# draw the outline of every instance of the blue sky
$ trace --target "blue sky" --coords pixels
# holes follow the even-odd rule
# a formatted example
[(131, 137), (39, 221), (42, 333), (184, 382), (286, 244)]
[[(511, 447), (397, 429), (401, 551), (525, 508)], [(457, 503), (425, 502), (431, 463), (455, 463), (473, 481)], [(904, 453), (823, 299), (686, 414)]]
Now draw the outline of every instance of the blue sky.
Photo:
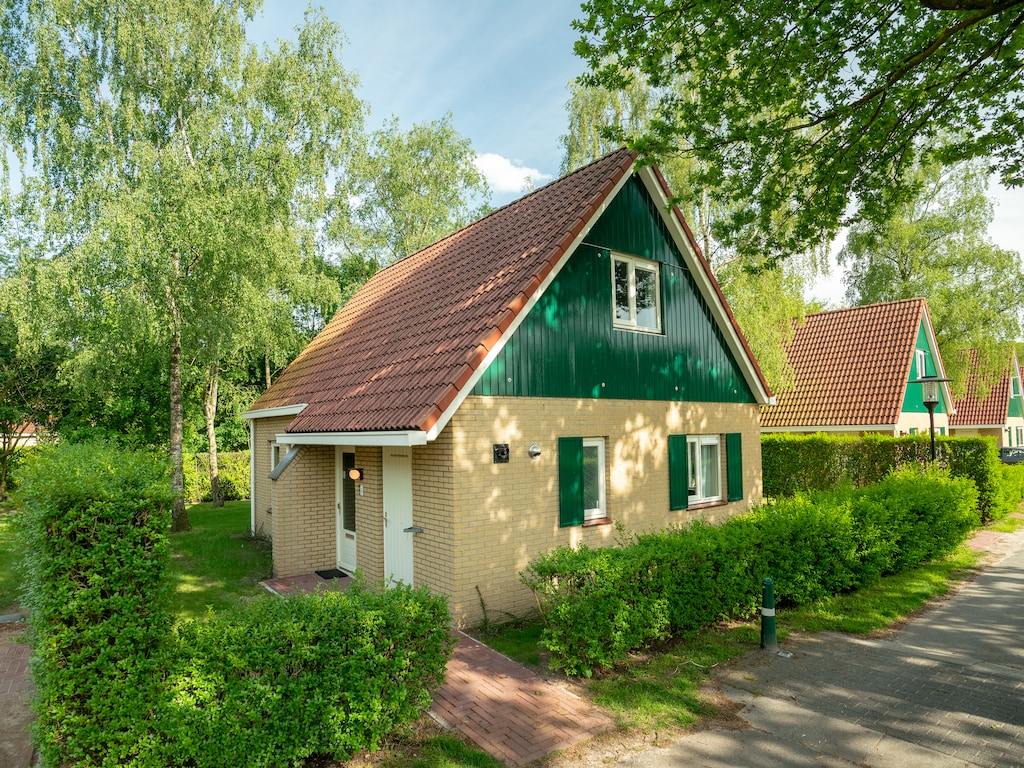
[[(328, 16), (342, 27), (348, 40), (341, 55), (345, 68), (360, 78), (359, 96), (370, 105), (369, 127), (375, 127), (393, 114), (406, 129), (417, 123), (439, 119), (450, 112), (456, 129), (471, 140), (491, 185), (494, 204), (504, 204), (519, 196), (526, 175), (534, 176), (537, 186), (557, 176), (562, 156), (559, 139), (565, 130), (566, 85), (584, 69), (571, 50), (577, 36), (569, 24), (579, 11), (579, 4), (562, 0), (376, 0), (337, 0), (323, 4)], [(304, 5), (284, 0), (272, 0), (264, 4), (264, 16), (249, 27), (252, 39), (272, 41), (290, 34), (302, 21)]]
[[(571, 49), (578, 36), (569, 23), (580, 14), (579, 3), (568, 0), (324, 0), (327, 16), (340, 24), (348, 39), (341, 56), (346, 69), (360, 78), (359, 96), (370, 106), (369, 127), (375, 127), (394, 114), (406, 130), (415, 123), (438, 119), (451, 112), (456, 130), (470, 139), (492, 188), (492, 204), (501, 205), (519, 197), (524, 178), (531, 175), (538, 186), (557, 176), (562, 158), (560, 139), (566, 129), (565, 108), (567, 84), (585, 69)], [(1024, 189), (1005, 190), (994, 185), (990, 191), (996, 202), (996, 219), (989, 231), (993, 240), (1002, 247), (1024, 252)], [(268, 0), (264, 6), (264, 15), (250, 26), (251, 38), (268, 41), (293, 36), (294, 28), (302, 22), (305, 5), (287, 0)], [(843, 291), (837, 269), (829, 276), (815, 282), (808, 294), (839, 307)]]

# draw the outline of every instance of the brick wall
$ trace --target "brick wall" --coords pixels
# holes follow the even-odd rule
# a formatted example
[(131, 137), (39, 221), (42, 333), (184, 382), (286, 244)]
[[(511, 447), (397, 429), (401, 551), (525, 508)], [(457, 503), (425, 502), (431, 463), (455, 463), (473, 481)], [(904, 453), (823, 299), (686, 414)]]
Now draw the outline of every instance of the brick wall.
[[(517, 576), (535, 555), (561, 545), (605, 546), (618, 541), (617, 524), (629, 532), (654, 530), (699, 519), (716, 522), (743, 511), (762, 498), (759, 415), (756, 405), (519, 398), (469, 397), (444, 432), (451, 433), (454, 513), (451, 550), (459, 562), (452, 575), (451, 608), (457, 623), (476, 624), (483, 618), (478, 587), (492, 622), (535, 611), (535, 600)], [(668, 434), (723, 434), (741, 432), (745, 500), (679, 512), (669, 512), (667, 442)], [(605, 437), (607, 511), (614, 525), (559, 528), (557, 439), (562, 436)], [(506, 464), (492, 464), (493, 443), (509, 443), (511, 460)], [(526, 450), (534, 442), (543, 450), (540, 458), (530, 459)], [(723, 439), (723, 485), (725, 489)]]
[[(256, 533), (268, 536), (272, 536), (272, 496), (271, 491), (272, 481), (268, 478), (271, 471), (271, 444), (275, 442), (276, 435), (284, 432), (288, 424), (293, 420), (294, 416), (254, 419), (254, 437), (251, 458), (254, 468), (254, 483), (251, 491), (255, 520)], [(284, 454), (284, 447), (282, 446), (282, 457)]]
[(271, 494), (273, 509), (272, 528), (274, 573), (276, 577), (291, 576), (336, 567), (335, 446), (304, 446), (276, 481), (271, 482)]
[(454, 466), (452, 447), (452, 431), (449, 426), (437, 439), (425, 446), (415, 446), (412, 451), (413, 491), (413, 524), (423, 528), (423, 533), (413, 535), (415, 585), (427, 584), (436, 591), (451, 595), (456, 582), (455, 530), (454, 486), (461, 481)]

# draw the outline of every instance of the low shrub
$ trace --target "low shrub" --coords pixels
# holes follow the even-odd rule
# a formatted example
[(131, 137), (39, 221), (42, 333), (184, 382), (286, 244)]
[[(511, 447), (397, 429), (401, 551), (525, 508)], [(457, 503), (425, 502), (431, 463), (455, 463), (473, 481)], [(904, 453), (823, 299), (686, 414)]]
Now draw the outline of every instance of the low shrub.
[(168, 671), (169, 697), (159, 721), (166, 764), (214, 768), (226, 765), (267, 766), (294, 765), (313, 754), (327, 754), (340, 761), (363, 749), (377, 749), (383, 739), (417, 719), (430, 704), (432, 693), (443, 680), (445, 667), (454, 642), (449, 631), (446, 598), (404, 586), (370, 591), (357, 582), (348, 592), (330, 592), (257, 602), (235, 612), (186, 623), (178, 627), (178, 651)]
[[(250, 495), (250, 472), (248, 451), (218, 453), (218, 473), (223, 499), (227, 501), (248, 499)], [(196, 503), (212, 500), (209, 457), (208, 453), (185, 454), (183, 458), (184, 492), (186, 501), (190, 503)]]
[(24, 513), (21, 527), (27, 584), (22, 605), (28, 609), (36, 714), (35, 739), (46, 764), (130, 766), (139, 758), (149, 741), (148, 722), (158, 708), (161, 692), (160, 658), (172, 626), (166, 604), (167, 533), (173, 501), (166, 462), (150, 454), (128, 453), (97, 444), (62, 445), (44, 450), (21, 470), (17, 502)]
[(1003, 493), (1003, 499), (1002, 508), (1008, 512), (1016, 511), (1024, 500), (1024, 464), (1002, 464), (1001, 470), (1002, 475), (1001, 486)]
[(884, 574), (900, 572), (952, 551), (979, 522), (978, 493), (972, 480), (952, 477), (945, 470), (905, 468), (892, 473), (875, 486), (857, 490), (850, 488), (783, 498), (715, 527), (700, 522), (661, 532), (638, 535), (618, 546), (598, 549), (561, 547), (535, 560), (520, 576), (537, 597), (545, 627), (543, 642), (566, 673), (590, 675), (595, 667), (613, 667), (630, 653), (666, 636), (687, 634), (724, 619), (750, 617), (760, 604), (762, 578), (772, 576), (778, 603), (801, 604), (874, 583)]

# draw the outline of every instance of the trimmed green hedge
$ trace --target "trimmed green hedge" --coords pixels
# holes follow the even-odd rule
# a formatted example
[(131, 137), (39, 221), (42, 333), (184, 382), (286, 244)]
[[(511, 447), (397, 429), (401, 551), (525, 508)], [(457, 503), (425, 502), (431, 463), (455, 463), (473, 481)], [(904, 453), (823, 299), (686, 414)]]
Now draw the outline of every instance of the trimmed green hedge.
[(362, 749), (379, 749), (382, 739), (412, 724), (430, 705), (432, 693), (441, 683), (453, 643), (445, 598), (403, 586), (371, 591), (358, 582), (345, 592), (330, 592), (261, 601), (231, 614), (184, 624), (178, 631), (179, 652), (167, 675), (170, 697), (161, 713), (162, 748), (165, 764), (215, 768), (226, 765), (263, 766), (295, 765), (311, 755), (324, 754), (343, 761)]
[(258, 600), (225, 614), (172, 627), (166, 600), (171, 494), (166, 461), (151, 455), (127, 453), (104, 446), (78, 444), (45, 449), (23, 469), (18, 501), (25, 514), (20, 525), (28, 582), (24, 604), (29, 610), (36, 713), (35, 737), (45, 765), (165, 768), (235, 765), (270, 766), (300, 765), (310, 755), (324, 753), (340, 761), (363, 749), (378, 748), (382, 739), (409, 725), (424, 712), (442, 678), (453, 645), (446, 598), (406, 587), (370, 589), (360, 580), (347, 592)]
[[(218, 471), (223, 499), (227, 501), (249, 499), (251, 480), (249, 461), (249, 450), (234, 452), (218, 452)], [(184, 488), (185, 500), (190, 503), (208, 501), (212, 500), (209, 460), (209, 453), (185, 454), (183, 464)]]
[(870, 584), (885, 574), (901, 572), (954, 550), (979, 522), (977, 489), (967, 478), (954, 478), (945, 470), (907, 470), (897, 471), (872, 488), (822, 492), (779, 500), (716, 527), (701, 523), (666, 531), (635, 536), (627, 546), (595, 549), (560, 547), (534, 561), (522, 575), (523, 582), (535, 592), (546, 625), (543, 642), (566, 673), (589, 675), (595, 667), (611, 667), (654, 640), (692, 632), (723, 619), (751, 616), (759, 605), (763, 577), (772, 576), (778, 602), (797, 604)]
[(150, 737), (148, 720), (153, 717), (161, 697), (161, 656), (171, 629), (164, 575), (168, 558), (167, 533), (173, 501), (166, 462), (154, 455), (119, 451), (97, 444), (67, 444), (43, 449), (19, 471), (20, 487), (15, 500), (23, 512), (21, 530), (28, 581), (23, 601), (30, 617), (31, 668), (35, 687), (35, 739), (46, 764), (97, 765), (131, 765)]
[[(829, 490), (849, 483), (856, 488), (868, 486), (879, 482), (894, 469), (907, 466), (926, 467), (930, 465), (930, 438), (926, 435), (895, 437), (880, 435), (857, 437), (821, 433), (805, 434), (762, 434), (762, 471), (765, 495), (769, 497), (792, 496), (799, 492)], [(979, 511), (984, 522), (999, 518), (1014, 510), (1020, 499), (1012, 500), (1015, 489), (1004, 489), (1004, 474), (995, 442), (987, 437), (941, 437), (936, 437), (936, 465), (949, 470), (954, 477), (967, 477), (974, 481), (979, 493)]]

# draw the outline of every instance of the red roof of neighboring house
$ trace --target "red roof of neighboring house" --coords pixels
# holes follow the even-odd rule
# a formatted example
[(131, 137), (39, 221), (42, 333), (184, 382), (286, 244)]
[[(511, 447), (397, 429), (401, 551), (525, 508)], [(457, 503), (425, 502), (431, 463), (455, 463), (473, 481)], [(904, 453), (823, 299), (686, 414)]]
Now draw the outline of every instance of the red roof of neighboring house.
[(895, 425), (898, 421), (910, 375), (919, 328), (923, 318), (930, 326), (925, 299), (916, 298), (905, 300), (831, 311), (808, 315), (805, 323), (797, 327), (787, 352), (795, 377), (794, 389), (777, 394), (777, 405), (762, 410), (762, 428)]
[[(634, 169), (635, 154), (622, 148), (515, 201), (455, 233), (378, 272), (354, 296), (249, 410), (253, 411), (306, 404), (287, 428), (288, 433), (430, 430), (457, 398), (530, 300)], [(750, 355), (746, 354), (765, 392), (769, 391)], [(745, 351), (746, 341), (731, 322)]]
[(992, 384), (986, 397), (980, 401), (977, 397), (980, 385), (980, 373), (977, 361), (977, 350), (964, 350), (970, 357), (970, 374), (965, 394), (956, 400), (956, 413), (950, 416), (949, 424), (955, 427), (1004, 425), (1007, 421), (1011, 392), (1011, 372), (1016, 365), (1016, 357), (1014, 353), (1000, 379)]

